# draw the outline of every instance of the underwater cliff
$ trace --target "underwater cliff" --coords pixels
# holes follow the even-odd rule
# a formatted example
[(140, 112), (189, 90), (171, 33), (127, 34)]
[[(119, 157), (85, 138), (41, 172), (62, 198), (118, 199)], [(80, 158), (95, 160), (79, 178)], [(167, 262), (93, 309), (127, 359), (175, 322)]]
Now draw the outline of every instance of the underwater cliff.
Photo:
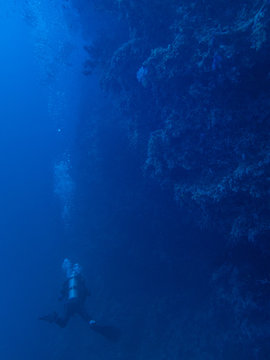
[[(97, 7), (119, 19), (115, 32), (108, 31), (97, 36), (96, 41), (87, 48), (89, 59), (85, 65), (87, 71), (99, 70), (103, 87), (113, 95), (119, 109), (125, 116), (127, 134), (141, 156), (141, 162), (145, 172), (171, 191), (176, 201), (192, 212), (197, 212), (200, 225), (215, 225), (234, 240), (246, 238), (250, 241), (267, 234), (269, 226), (267, 197), (269, 193), (266, 179), (269, 173), (268, 121), (269, 113), (268, 95), (269, 89), (269, 3), (265, 1), (237, 3), (202, 1), (191, 2), (179, 1), (162, 2), (157, 0), (150, 3), (145, 1), (134, 2), (130, 1), (97, 1)], [(118, 26), (126, 27), (125, 37), (117, 35)]]
[[(164, 262), (175, 271), (164, 275), (172, 286), (170, 294), (166, 289), (151, 310), (149, 323), (144, 325), (144, 331), (153, 343), (140, 345), (140, 354), (133, 358), (188, 359), (267, 359), (269, 330), (269, 261), (269, 156), (270, 74), (269, 39), (269, 15), (270, 5), (268, 1), (225, 2), (203, 1), (104, 1), (94, 1), (97, 15), (106, 18), (106, 23), (85, 48), (88, 58), (84, 66), (86, 75), (99, 77), (102, 90), (110, 97), (112, 110), (83, 122), (84, 133), (91, 128), (83, 144), (84, 153), (89, 152), (83, 164), (98, 162), (99, 174), (106, 184), (108, 175), (115, 184), (110, 185), (104, 202), (113, 200), (114, 209), (124, 213), (124, 223), (129, 217), (127, 213), (136, 210), (137, 226), (151, 229), (146, 241), (152, 248), (150, 255), (143, 247), (139, 251), (142, 262), (155, 261), (163, 272)], [(87, 23), (87, 3), (73, 1), (80, 13), (83, 24)], [(133, 244), (129, 234), (130, 224), (124, 243)], [(198, 229), (193, 235), (187, 229), (194, 226)], [(140, 213), (144, 212), (145, 225), (141, 223)], [(189, 266), (181, 256), (189, 257)], [(191, 303), (197, 290), (197, 302)], [(116, 192), (118, 182), (121, 187), (120, 193)], [(178, 273), (186, 273), (186, 280)], [(103, 153), (106, 146), (111, 151)], [(161, 325), (166, 322), (166, 331)], [(138, 239), (146, 237), (141, 234)]]

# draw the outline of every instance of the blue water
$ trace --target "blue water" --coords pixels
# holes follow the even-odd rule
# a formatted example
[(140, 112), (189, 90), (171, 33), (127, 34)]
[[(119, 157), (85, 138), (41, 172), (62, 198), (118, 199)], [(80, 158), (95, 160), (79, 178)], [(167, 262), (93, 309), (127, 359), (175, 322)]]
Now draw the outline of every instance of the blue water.
[[(181, 26), (173, 19), (184, 11), (176, 0), (170, 3), (156, 1), (152, 11), (144, 0), (136, 4), (130, 0), (114, 1), (58, 0), (0, 0), (0, 272), (1, 276), (0, 317), (1, 322), (0, 359), (105, 360), (186, 360), (269, 359), (269, 323), (269, 209), (269, 154), (266, 136), (269, 126), (267, 101), (269, 73), (267, 50), (267, 20), (268, 2), (262, 0), (255, 20), (239, 31), (253, 28), (247, 58), (241, 59), (242, 35), (236, 57), (228, 40), (218, 43), (220, 33), (209, 42), (209, 51), (194, 72), (201, 86), (186, 88), (191, 78), (189, 64), (195, 59), (189, 53), (193, 39), (184, 43), (183, 64), (178, 60), (181, 37), (172, 38)], [(98, 325), (106, 327), (107, 333), (95, 331), (79, 317), (74, 317), (64, 329), (37, 319), (55, 310), (61, 312), (63, 304), (57, 300), (65, 277), (61, 268), (63, 260), (67, 257), (81, 265), (85, 279), (92, 294), (85, 304)], [(257, 124), (256, 128), (241, 123), (241, 139), (238, 133), (239, 125), (231, 125), (228, 102), (220, 113), (210, 109), (232, 89), (239, 94), (232, 107), (238, 115), (245, 110)], [(205, 124), (203, 115), (194, 122), (188, 111), (189, 96), (194, 96), (194, 114), (210, 113)], [(255, 10), (248, 5), (236, 12), (242, 20)], [(194, 3), (192, 9), (197, 8), (203, 22), (205, 2)], [(233, 13), (223, 8), (225, 24), (234, 21)], [(178, 117), (190, 118), (191, 127), (178, 126)], [(211, 18), (218, 17), (210, 0), (207, 8)], [(205, 94), (212, 86), (217, 96), (206, 100)], [(204, 52), (206, 34), (195, 54)], [(217, 123), (225, 118), (228, 105), (228, 126)], [(186, 98), (186, 108), (179, 109), (177, 104)], [(206, 76), (199, 79), (201, 68)], [(218, 50), (211, 51), (217, 42)]]

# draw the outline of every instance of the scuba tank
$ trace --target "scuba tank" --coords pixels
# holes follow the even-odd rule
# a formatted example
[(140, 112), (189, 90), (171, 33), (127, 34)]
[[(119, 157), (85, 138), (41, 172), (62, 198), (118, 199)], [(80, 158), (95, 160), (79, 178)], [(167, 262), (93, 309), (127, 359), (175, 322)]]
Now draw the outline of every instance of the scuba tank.
[(81, 272), (81, 268), (79, 264), (74, 264), (72, 271), (69, 277), (68, 288), (68, 296), (69, 300), (78, 298), (78, 276)]
[(69, 300), (73, 299), (78, 298), (77, 276), (73, 270), (71, 277), (69, 279), (68, 296)]

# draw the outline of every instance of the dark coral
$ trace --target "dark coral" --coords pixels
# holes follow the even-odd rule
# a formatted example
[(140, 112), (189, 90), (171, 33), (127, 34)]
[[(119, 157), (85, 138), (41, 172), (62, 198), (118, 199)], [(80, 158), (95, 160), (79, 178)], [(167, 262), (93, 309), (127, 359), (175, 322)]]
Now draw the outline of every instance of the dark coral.
[[(270, 158), (269, 132), (270, 128), (270, 38), (269, 1), (200, 1), (97, 0), (97, 7), (117, 20), (109, 33), (101, 33), (95, 42), (87, 48), (89, 56), (88, 70), (97, 72), (104, 90), (110, 94), (115, 104), (113, 116), (105, 115), (106, 121), (102, 125), (94, 116), (84, 125), (89, 134), (85, 136), (84, 153), (90, 154), (92, 166), (102, 158), (99, 168), (110, 170), (103, 178), (102, 191), (106, 187), (107, 177), (125, 178), (119, 190), (119, 180), (112, 185), (103, 197), (116, 196), (120, 211), (121, 204), (132, 213), (142, 228), (151, 227), (155, 236), (152, 242), (155, 254), (141, 249), (149, 239), (143, 232), (133, 240), (132, 246), (138, 246), (142, 263), (156, 262), (166, 275), (166, 285), (171, 282), (171, 290), (150, 298), (143, 324), (144, 333), (147, 340), (138, 345), (145, 357), (199, 359), (267, 359), (269, 355), (269, 254), (270, 206), (269, 202)], [(191, 236), (185, 236), (180, 217), (189, 212), (193, 222), (220, 231), (220, 238), (212, 240), (205, 235), (194, 243)], [(135, 167), (142, 170), (153, 188), (156, 184), (165, 189), (162, 200), (153, 205), (151, 192), (142, 187)], [(167, 205), (169, 193), (182, 210)], [(121, 140), (111, 139), (111, 134), (117, 127)], [(201, 256), (213, 246), (217, 246), (212, 255)], [(119, 36), (119, 27), (128, 30)], [(131, 225), (129, 221), (126, 231), (129, 237)], [(154, 205), (156, 215), (150, 215)], [(215, 267), (210, 261), (215, 258)], [(168, 325), (164, 331), (164, 320)], [(159, 283), (155, 291), (162, 287)]]
[(128, 118), (128, 129), (132, 129), (137, 140), (137, 145), (141, 150), (145, 171), (173, 190), (175, 199), (193, 212), (200, 210), (200, 224), (215, 224), (234, 239), (247, 238), (251, 241), (268, 233), (270, 220), (269, 201), (269, 148), (268, 140), (270, 107), (269, 100), (270, 87), (269, 28), (269, 1), (248, 1), (244, 4), (231, 1), (207, 2), (170, 1), (133, 1), (123, 0), (98, 2), (119, 15), (119, 21), (126, 22), (129, 32), (128, 40), (102, 58), (102, 48), (107, 44), (101, 41), (89, 50), (90, 56), (104, 65), (102, 82), (105, 89), (112, 92), (122, 111)]

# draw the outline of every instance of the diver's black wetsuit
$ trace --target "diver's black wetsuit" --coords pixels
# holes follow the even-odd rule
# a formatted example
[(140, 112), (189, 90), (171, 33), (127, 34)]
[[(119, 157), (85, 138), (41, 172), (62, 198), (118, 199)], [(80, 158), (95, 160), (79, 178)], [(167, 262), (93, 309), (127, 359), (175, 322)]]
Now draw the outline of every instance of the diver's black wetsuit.
[(51, 323), (54, 323), (63, 328), (66, 327), (69, 320), (73, 315), (78, 314), (82, 317), (83, 320), (89, 322), (92, 318), (88, 313), (85, 307), (85, 302), (87, 297), (90, 293), (85, 284), (83, 277), (80, 274), (76, 276), (76, 288), (78, 295), (76, 298), (69, 299), (69, 280), (66, 280), (63, 285), (59, 299), (64, 301), (64, 312), (63, 316), (59, 316), (56, 312), (40, 318), (40, 320), (47, 321)]

